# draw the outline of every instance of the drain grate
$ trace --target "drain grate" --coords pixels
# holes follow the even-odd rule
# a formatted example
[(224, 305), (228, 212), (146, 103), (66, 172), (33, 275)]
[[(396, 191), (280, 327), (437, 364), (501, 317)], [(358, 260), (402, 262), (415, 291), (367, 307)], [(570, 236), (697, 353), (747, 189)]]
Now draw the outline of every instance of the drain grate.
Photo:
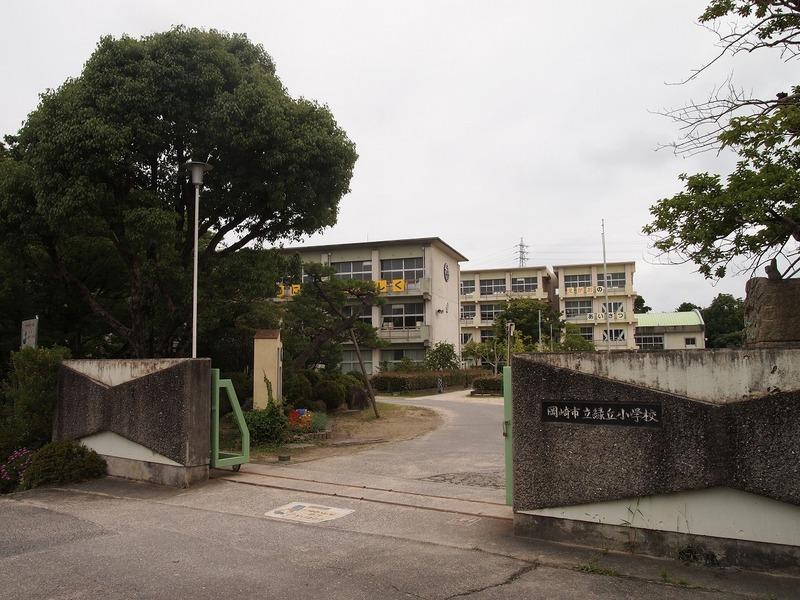
[(463, 472), (438, 474), (420, 479), (426, 481), (448, 483), (452, 484), (503, 489), (505, 485), (504, 471), (500, 470), (495, 471), (471, 472)]

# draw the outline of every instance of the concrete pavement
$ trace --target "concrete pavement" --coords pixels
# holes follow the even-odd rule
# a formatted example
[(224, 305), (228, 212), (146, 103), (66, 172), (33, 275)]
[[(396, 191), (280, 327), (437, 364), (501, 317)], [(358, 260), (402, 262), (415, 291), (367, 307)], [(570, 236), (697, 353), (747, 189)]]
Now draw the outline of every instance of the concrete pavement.
[[(245, 467), (241, 482), (219, 478), (187, 491), (107, 479), (61, 489), (35, 490), (0, 499), (0, 598), (348, 598), (424, 598), (434, 600), (457, 598), (667, 598), (797, 598), (800, 582), (795, 578), (685, 566), (678, 563), (514, 538), (496, 488), (429, 481), (429, 477), (444, 473), (493, 471), (502, 467), (501, 442), (480, 433), (499, 429), (499, 405), (436, 397), (408, 400), (413, 404), (440, 407), (446, 413), (443, 428), (415, 440), (380, 446), (352, 455), (285, 467)], [(316, 524), (302, 524), (266, 518), (263, 513), (290, 502), (311, 502), (355, 511), (339, 519)], [(404, 464), (424, 449), (428, 454), (411, 466)], [(474, 514), (482, 509), (502, 511), (494, 516)], [(476, 462), (464, 457), (471, 448), (476, 451)], [(386, 498), (412, 499), (406, 502), (381, 502)]]

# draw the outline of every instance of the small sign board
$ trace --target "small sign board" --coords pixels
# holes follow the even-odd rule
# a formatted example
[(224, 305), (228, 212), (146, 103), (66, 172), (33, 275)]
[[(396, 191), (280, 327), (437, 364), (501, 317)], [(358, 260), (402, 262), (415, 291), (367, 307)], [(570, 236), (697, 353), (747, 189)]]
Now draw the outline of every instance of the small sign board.
[(560, 401), (544, 401), (542, 405), (542, 420), (546, 422), (571, 423), (582, 424), (652, 427), (659, 428), (662, 424), (662, 413), (660, 404), (615, 404)]
[(294, 502), (279, 507), (265, 513), (265, 516), (285, 520), (306, 523), (318, 523), (340, 518), (350, 514), (355, 511), (348, 509), (344, 509), (312, 504), (298, 502)]
[(36, 348), (38, 340), (38, 326), (39, 320), (37, 316), (36, 318), (22, 321), (21, 328), (21, 342), (20, 347), (23, 348), (27, 347)]

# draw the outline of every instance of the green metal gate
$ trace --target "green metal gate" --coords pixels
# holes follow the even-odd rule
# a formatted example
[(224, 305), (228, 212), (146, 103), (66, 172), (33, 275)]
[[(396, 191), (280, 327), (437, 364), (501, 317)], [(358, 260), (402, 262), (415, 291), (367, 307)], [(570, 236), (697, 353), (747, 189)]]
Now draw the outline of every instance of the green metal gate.
[[(212, 379), (211, 394), (211, 444), (210, 467), (215, 468), (229, 466), (238, 471), (242, 464), (249, 462), (250, 444), (250, 435), (231, 379), (219, 379), (219, 369), (211, 368)], [(230, 402), (241, 437), (241, 453), (220, 452), (219, 446), (220, 436), (220, 389), (224, 389)]]

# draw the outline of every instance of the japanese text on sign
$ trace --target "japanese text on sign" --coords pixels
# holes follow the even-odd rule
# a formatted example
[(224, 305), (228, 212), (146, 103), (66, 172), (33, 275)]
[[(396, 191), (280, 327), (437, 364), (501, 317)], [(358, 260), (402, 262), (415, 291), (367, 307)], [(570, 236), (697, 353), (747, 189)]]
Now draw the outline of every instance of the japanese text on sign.
[(607, 404), (572, 402), (542, 402), (542, 417), (543, 421), (551, 422), (608, 425), (660, 427), (662, 422), (660, 405), (654, 404)]

